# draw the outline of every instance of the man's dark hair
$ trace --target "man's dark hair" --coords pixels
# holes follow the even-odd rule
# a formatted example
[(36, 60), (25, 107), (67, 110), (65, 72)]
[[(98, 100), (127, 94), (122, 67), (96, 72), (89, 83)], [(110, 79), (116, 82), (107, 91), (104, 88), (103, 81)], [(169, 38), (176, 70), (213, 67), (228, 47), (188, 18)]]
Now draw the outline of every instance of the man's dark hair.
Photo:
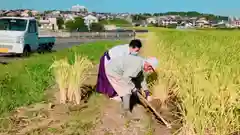
[(136, 48), (141, 48), (142, 46), (142, 44), (140, 40), (138, 39), (135, 39), (131, 40), (131, 41), (129, 45), (129, 47)]

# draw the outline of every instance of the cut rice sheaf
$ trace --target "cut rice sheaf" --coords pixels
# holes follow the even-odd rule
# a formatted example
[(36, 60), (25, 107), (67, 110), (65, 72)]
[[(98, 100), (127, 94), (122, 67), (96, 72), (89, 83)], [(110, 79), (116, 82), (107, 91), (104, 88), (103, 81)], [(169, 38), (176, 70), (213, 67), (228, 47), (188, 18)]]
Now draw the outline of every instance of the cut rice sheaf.
[(60, 92), (60, 103), (64, 104), (65, 103), (68, 101), (69, 102), (73, 102), (76, 104), (80, 104), (81, 98), (81, 93), (82, 95), (81, 89), (80, 89), (87, 77), (87, 75), (88, 69), (93, 67), (93, 65), (91, 61), (85, 56), (79, 56), (75, 55), (75, 62), (71, 65), (69, 64), (67, 59), (65, 58), (60, 60), (54, 61), (50, 68), (53, 69), (54, 77), (55, 75), (55, 80), (59, 88)]

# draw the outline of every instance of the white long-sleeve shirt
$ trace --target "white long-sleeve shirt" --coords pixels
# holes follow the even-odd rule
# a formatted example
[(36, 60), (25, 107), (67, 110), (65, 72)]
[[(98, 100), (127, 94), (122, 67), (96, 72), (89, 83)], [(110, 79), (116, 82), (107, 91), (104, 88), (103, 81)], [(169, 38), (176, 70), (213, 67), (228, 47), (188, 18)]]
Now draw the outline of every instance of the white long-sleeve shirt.
[(125, 91), (128, 93), (133, 89), (135, 88), (135, 83), (131, 80), (134, 78), (138, 78), (143, 77), (143, 79), (139, 79), (142, 81), (137, 83), (141, 84), (141, 86), (143, 90), (148, 90), (148, 89), (145, 77), (142, 72), (143, 72), (143, 66), (144, 60), (142, 57), (138, 56), (128, 55), (124, 55), (126, 56), (121, 56), (111, 59), (111, 60), (106, 66), (106, 74), (115, 78), (116, 80), (116, 82), (124, 82), (122, 83), (121, 84), (122, 90), (120, 91)]
[[(116, 57), (127, 55), (131, 54), (130, 53), (129, 48), (129, 44), (125, 44), (121, 45), (118, 45), (108, 50), (109, 55), (111, 59), (115, 58)], [(105, 56), (105, 65), (109, 63), (109, 61)]]
[(109, 50), (108, 52), (110, 57), (112, 58), (110, 59), (117, 57), (127, 55), (129, 55), (130, 51), (129, 50), (129, 44), (125, 44), (123, 45), (119, 45), (114, 47), (110, 49)]

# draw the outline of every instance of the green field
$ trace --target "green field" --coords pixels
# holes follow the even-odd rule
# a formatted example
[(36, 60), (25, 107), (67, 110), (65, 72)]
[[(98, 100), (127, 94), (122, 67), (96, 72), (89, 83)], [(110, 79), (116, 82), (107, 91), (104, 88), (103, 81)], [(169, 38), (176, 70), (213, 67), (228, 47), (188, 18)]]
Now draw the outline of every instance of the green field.
[(7, 112), (16, 108), (20, 106), (27, 105), (44, 100), (44, 91), (50, 86), (54, 84), (53, 76), (49, 68), (55, 59), (67, 57), (71, 62), (74, 58), (75, 51), (78, 54), (82, 54), (88, 56), (93, 62), (98, 63), (100, 57), (106, 49), (117, 44), (123, 43), (123, 41), (101, 41), (103, 42), (89, 43), (86, 45), (77, 46), (70, 49), (66, 49), (61, 51), (49, 54), (39, 55), (31, 57), (25, 60), (14, 61), (10, 64), (6, 65), (0, 65), (0, 88), (1, 92), (0, 97), (0, 114)]
[(240, 131), (240, 65), (240, 32), (234, 31), (182, 31), (162, 29), (150, 29), (155, 32), (158, 38), (157, 42), (148, 45), (146, 49), (149, 54), (153, 55), (153, 54), (157, 55), (160, 61), (160, 66), (159, 70), (160, 78), (160, 82), (164, 85), (169, 94), (175, 93), (180, 99), (178, 103), (181, 111), (183, 125), (180, 131), (180, 134), (185, 135), (230, 135), (237, 131)]
[(130, 27), (133, 25), (131, 23), (123, 19), (115, 19), (111, 20), (103, 20), (99, 22), (105, 25), (116, 25), (118, 27)]

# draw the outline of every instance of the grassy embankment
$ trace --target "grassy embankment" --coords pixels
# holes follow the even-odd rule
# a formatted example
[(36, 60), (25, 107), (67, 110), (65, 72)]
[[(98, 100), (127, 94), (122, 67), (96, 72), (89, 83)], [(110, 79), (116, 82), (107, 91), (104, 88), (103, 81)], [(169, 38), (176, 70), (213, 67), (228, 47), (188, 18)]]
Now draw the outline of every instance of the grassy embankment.
[(153, 33), (148, 36), (148, 44), (144, 50), (145, 55), (154, 55), (158, 57), (160, 61), (160, 66), (158, 70), (159, 76), (159, 82), (153, 88), (153, 94), (163, 101), (168, 101), (173, 95), (177, 95), (180, 98), (179, 105), (182, 115), (181, 119), (183, 123), (183, 125), (178, 134), (187, 135), (229, 135), (234, 133), (232, 132), (240, 131), (240, 74), (240, 45), (240, 32), (220, 31), (182, 31), (161, 29), (155, 30), (155, 37)]
[(100, 21), (101, 24), (108, 25), (116, 25), (118, 27), (132, 27), (132, 24), (129, 22), (123, 19), (114, 19), (112, 20), (104, 20)]
[(0, 78), (0, 88), (1, 92), (0, 97), (0, 114), (11, 111), (17, 107), (30, 104), (44, 100), (44, 91), (50, 86), (54, 84), (54, 80), (51, 72), (49, 68), (55, 59), (58, 59), (66, 57), (68, 58), (70, 62), (74, 60), (75, 53), (85, 55), (91, 60), (95, 63), (98, 63), (100, 57), (106, 49), (115, 45), (123, 43), (125, 41), (100, 41), (102, 42), (90, 43), (86, 43), (89, 45), (83, 45), (71, 48), (72, 49), (67, 49), (57, 52), (51, 54), (39, 55), (31, 57), (25, 60), (16, 61), (7, 65), (0, 65), (0, 71), (1, 69)]

